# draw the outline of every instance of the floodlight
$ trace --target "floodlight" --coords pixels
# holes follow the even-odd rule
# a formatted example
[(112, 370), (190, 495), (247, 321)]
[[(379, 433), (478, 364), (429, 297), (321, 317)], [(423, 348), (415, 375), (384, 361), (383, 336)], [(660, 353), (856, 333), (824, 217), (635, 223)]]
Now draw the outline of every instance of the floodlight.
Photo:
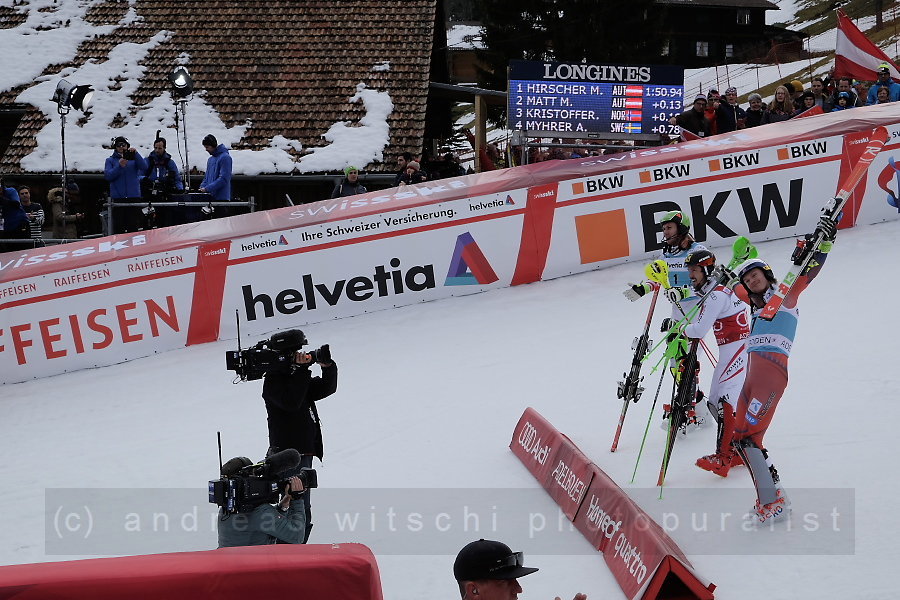
[(179, 65), (169, 74), (168, 78), (172, 85), (175, 97), (180, 98), (184, 98), (192, 93), (194, 83), (186, 67)]
[(60, 111), (67, 110), (70, 108), (74, 108), (83, 112), (87, 110), (92, 100), (93, 94), (93, 89), (88, 85), (82, 85), (76, 86), (63, 78), (58, 84), (51, 100), (57, 103)]

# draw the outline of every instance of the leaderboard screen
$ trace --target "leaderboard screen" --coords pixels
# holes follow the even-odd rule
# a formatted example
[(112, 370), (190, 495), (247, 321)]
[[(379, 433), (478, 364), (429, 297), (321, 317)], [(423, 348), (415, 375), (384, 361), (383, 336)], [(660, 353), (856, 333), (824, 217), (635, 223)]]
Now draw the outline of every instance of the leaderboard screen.
[(684, 67), (645, 65), (579, 64), (516, 60), (510, 62), (508, 97), (508, 128), (516, 130), (546, 132), (556, 137), (594, 137), (598, 134), (614, 134), (618, 137), (642, 134), (677, 134), (680, 128), (668, 123), (668, 118), (683, 112), (684, 80)]

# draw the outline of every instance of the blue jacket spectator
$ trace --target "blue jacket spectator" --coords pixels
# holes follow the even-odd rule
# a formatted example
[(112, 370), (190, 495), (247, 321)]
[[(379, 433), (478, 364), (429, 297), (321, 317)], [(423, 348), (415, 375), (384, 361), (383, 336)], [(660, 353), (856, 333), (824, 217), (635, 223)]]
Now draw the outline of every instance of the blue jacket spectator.
[(878, 69), (878, 75), (879, 79), (869, 89), (867, 97), (866, 105), (873, 105), (878, 103), (877, 97), (877, 93), (880, 87), (886, 87), (889, 91), (889, 102), (894, 102), (900, 100), (900, 85), (892, 80), (889, 65), (882, 63)]
[(135, 148), (129, 148), (127, 139), (120, 136), (114, 142), (115, 148), (113, 154), (106, 159), (104, 170), (105, 179), (109, 182), (110, 190), (110, 197), (114, 199), (141, 198), (140, 179), (148, 166), (146, 161)]
[(154, 150), (147, 158), (148, 165), (147, 180), (151, 185), (155, 182), (160, 181), (164, 183), (165, 191), (184, 191), (183, 183), (181, 179), (179, 170), (171, 155), (166, 152), (166, 140), (163, 138), (158, 138), (154, 143)]
[(210, 194), (215, 201), (231, 201), (232, 159), (227, 148), (222, 144), (218, 144), (216, 138), (210, 134), (205, 137), (202, 142), (205, 148), (210, 155), (207, 164), (205, 176), (200, 185), (200, 191)]
[(3, 224), (3, 232), (26, 231), (25, 237), (29, 237), (30, 233), (28, 229), (28, 219), (25, 211), (22, 206), (19, 195), (15, 188), (2, 186), (2, 181), (0, 181), (0, 189), (2, 189), (2, 195), (0, 195), (0, 210), (2, 210)]

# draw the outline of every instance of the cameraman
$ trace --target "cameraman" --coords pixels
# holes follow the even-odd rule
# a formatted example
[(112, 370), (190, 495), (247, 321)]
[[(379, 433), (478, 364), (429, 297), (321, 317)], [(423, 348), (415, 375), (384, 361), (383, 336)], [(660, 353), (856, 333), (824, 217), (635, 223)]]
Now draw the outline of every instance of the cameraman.
[[(182, 193), (184, 188), (178, 168), (171, 156), (166, 150), (166, 139), (158, 136), (154, 142), (154, 151), (147, 157), (148, 169), (145, 179), (145, 199), (149, 202), (170, 202), (170, 195), (174, 192)], [(162, 227), (174, 224), (172, 217), (175, 211), (170, 208), (157, 211), (157, 224)]]
[(218, 521), (218, 547), (250, 546), (271, 544), (280, 541), (284, 543), (303, 544), (306, 533), (306, 522), (305, 509), (302, 498), (305, 494), (303, 485), (299, 477), (293, 476), (285, 487), (285, 492), (276, 508), (267, 503), (261, 504), (248, 513), (225, 514), (222, 509)]
[[(282, 450), (293, 448), (301, 454), (300, 468), (311, 467), (313, 455), (323, 460), (323, 437), (316, 402), (333, 394), (337, 388), (337, 366), (331, 359), (329, 345), (324, 345), (313, 352), (322, 372), (321, 376), (312, 376), (310, 368), (314, 360), (313, 354), (299, 350), (295, 352), (290, 367), (276, 369), (265, 374), (262, 396), (266, 404), (269, 436), (269, 455)], [(304, 544), (308, 538), (312, 525), (309, 492), (304, 495), (306, 515)], [(298, 329), (294, 332), (302, 341), (301, 346), (306, 343), (306, 338)]]

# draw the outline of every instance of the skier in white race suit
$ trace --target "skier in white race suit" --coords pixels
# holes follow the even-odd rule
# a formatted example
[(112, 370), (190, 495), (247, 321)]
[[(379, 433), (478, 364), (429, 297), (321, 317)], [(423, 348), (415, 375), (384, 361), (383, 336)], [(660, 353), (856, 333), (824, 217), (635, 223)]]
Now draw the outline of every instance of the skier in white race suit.
[(684, 336), (693, 339), (702, 339), (711, 329), (714, 333), (718, 349), (718, 360), (712, 375), (709, 396), (709, 409), (718, 423), (716, 451), (697, 460), (697, 466), (726, 478), (730, 468), (743, 463), (731, 446), (731, 434), (734, 429), (735, 412), (747, 370), (747, 352), (746, 341), (750, 332), (749, 318), (745, 302), (730, 288), (724, 285), (717, 285), (712, 275), (716, 261), (714, 254), (706, 249), (690, 253), (685, 260), (694, 289), (700, 297), (705, 299), (695, 320), (684, 327)]

